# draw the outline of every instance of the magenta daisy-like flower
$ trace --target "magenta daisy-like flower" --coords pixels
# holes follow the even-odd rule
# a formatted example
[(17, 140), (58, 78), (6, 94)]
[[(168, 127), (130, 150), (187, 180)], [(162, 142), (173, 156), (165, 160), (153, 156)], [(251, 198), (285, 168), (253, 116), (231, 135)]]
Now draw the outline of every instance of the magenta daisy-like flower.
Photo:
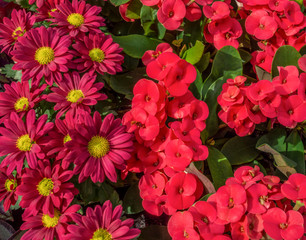
[(72, 3), (69, 1), (57, 6), (58, 11), (52, 12), (49, 14), (54, 18), (50, 20), (59, 28), (65, 32), (70, 34), (71, 37), (75, 37), (79, 35), (83, 35), (87, 32), (101, 32), (98, 27), (105, 26), (104, 22), (104, 18), (98, 15), (102, 9), (97, 6), (92, 6), (84, 1), (72, 0)]
[(104, 33), (97, 33), (95, 34), (90, 34), (82, 39), (77, 40), (75, 44), (71, 45), (75, 50), (71, 52), (77, 57), (73, 62), (76, 69), (80, 71), (88, 71), (92, 76), (96, 70), (98, 72), (101, 74), (107, 73), (112, 74), (122, 71), (121, 65), (123, 62), (124, 57), (120, 54), (122, 50), (117, 43), (114, 43), (112, 38), (109, 34), (107, 37)]
[(21, 238), (21, 240), (37, 239), (38, 240), (42, 239), (49, 240), (53, 240), (55, 239), (60, 240), (64, 240), (67, 232), (67, 228), (70, 222), (72, 222), (72, 214), (76, 213), (80, 209), (80, 205), (73, 205), (69, 207), (60, 207), (60, 209), (54, 209), (54, 215), (45, 214), (40, 211), (35, 217), (29, 214), (24, 214), (27, 213), (27, 209), (23, 215), (23, 219), (24, 223), (20, 227), (21, 230), (28, 230)]
[(2, 52), (5, 52), (9, 54), (14, 47), (15, 42), (19, 41), (19, 37), (24, 36), (25, 32), (30, 30), (34, 24), (36, 20), (34, 16), (29, 12), (28, 13), (24, 10), (26, 9), (19, 10), (13, 9), (12, 13), (11, 14), (11, 19), (10, 19), (6, 17), (3, 18), (3, 23), (0, 24), (0, 45), (2, 48)]
[(54, 110), (59, 111), (57, 114), (57, 118), (61, 117), (61, 115), (67, 111), (69, 112), (72, 111), (74, 116), (77, 109), (81, 109), (90, 113), (91, 111), (89, 106), (96, 105), (98, 100), (104, 100), (108, 97), (106, 95), (98, 92), (98, 91), (102, 89), (104, 85), (102, 82), (94, 83), (96, 79), (96, 76), (90, 76), (87, 72), (80, 79), (80, 75), (76, 72), (71, 73), (73, 74), (64, 74), (65, 81), (59, 82), (57, 87), (50, 88), (53, 93), (49, 94), (46, 99), (47, 101), (56, 103)]
[(29, 214), (35, 215), (41, 210), (44, 214), (48, 214), (54, 217), (54, 208), (58, 209), (62, 206), (64, 208), (68, 207), (71, 202), (76, 194), (78, 194), (78, 190), (74, 187), (73, 183), (67, 182), (73, 175), (72, 171), (67, 170), (63, 170), (59, 164), (55, 164), (52, 168), (49, 161), (50, 160), (43, 160), (38, 162), (38, 165), (36, 169), (32, 169), (26, 168), (24, 173), (21, 177), (21, 185), (18, 186), (16, 192), (17, 194), (22, 196), (20, 206), (24, 208), (28, 208)]
[(43, 159), (45, 155), (41, 148), (43, 143), (43, 137), (52, 129), (54, 124), (50, 122), (46, 123), (48, 116), (43, 114), (36, 122), (35, 112), (32, 108), (26, 115), (26, 122), (23, 122), (22, 118), (17, 115), (17, 113), (13, 112), (11, 113), (10, 118), (4, 121), (4, 127), (0, 127), (0, 156), (6, 156), (1, 163), (0, 167), (8, 166), (7, 173), (10, 174), (17, 167), (17, 173), (21, 174), (25, 157), (29, 166), (29, 167), (33, 169), (37, 167), (37, 158)]
[(79, 182), (82, 182), (90, 176), (93, 182), (103, 182), (105, 178), (105, 174), (112, 182), (117, 182), (117, 177), (116, 168), (123, 170), (126, 164), (126, 160), (130, 158), (130, 154), (133, 150), (132, 134), (126, 133), (125, 126), (121, 126), (121, 119), (114, 119), (114, 114), (108, 114), (102, 122), (100, 114), (97, 111), (92, 118), (89, 113), (85, 112), (84, 113), (85, 124), (77, 125), (75, 130), (70, 131), (69, 134), (72, 140), (66, 143), (66, 145), (71, 151), (70, 159), (68, 161), (74, 161), (75, 166), (74, 173), (79, 174)]
[(10, 116), (11, 112), (17, 112), (20, 117), (23, 117), (25, 114), (27, 112), (34, 107), (34, 105), (38, 103), (41, 99), (40, 94), (43, 92), (47, 85), (45, 84), (39, 87), (33, 85), (30, 89), (28, 81), (22, 82), (12, 82), (11, 85), (7, 84), (4, 85), (5, 91), (0, 93), (0, 117), (1, 115), (0, 123), (1, 123)]
[(18, 196), (16, 193), (16, 188), (20, 183), (20, 179), (17, 174), (17, 177), (16, 177), (12, 174), (6, 174), (6, 172), (7, 168), (5, 166), (4, 168), (0, 168), (0, 201), (3, 201), (4, 211), (8, 211), (11, 205), (15, 205), (16, 201), (17, 203)]
[(68, 72), (68, 67), (65, 65), (74, 57), (69, 53), (68, 49), (71, 43), (71, 38), (67, 35), (62, 37), (59, 31), (53, 28), (47, 28), (43, 27), (32, 29), (28, 32), (16, 43), (15, 48), (12, 52), (13, 58), (17, 63), (13, 66), (13, 70), (22, 70), (22, 80), (27, 81), (32, 78), (32, 85), (39, 85), (41, 78), (44, 77), (46, 82), (50, 85), (52, 85), (53, 81), (59, 82), (62, 78), (62, 72)]
[(57, 6), (58, 5), (65, 4), (63, 3), (67, 0), (46, 0), (41, 7), (37, 8), (37, 15), (36, 13), (37, 21), (51, 20), (49, 19), (53, 18), (50, 13), (53, 12), (58, 11)]
[(129, 218), (121, 222), (120, 218), (122, 213), (122, 206), (120, 205), (116, 206), (113, 211), (111, 202), (109, 200), (104, 203), (102, 207), (98, 205), (93, 209), (89, 207), (86, 211), (86, 216), (82, 216), (78, 214), (73, 214), (73, 221), (75, 221), (77, 225), (69, 225), (68, 228), (69, 233), (66, 235), (66, 239), (77, 240), (97, 240), (101, 239), (106, 240), (128, 240), (137, 237), (140, 233), (140, 229), (131, 228), (133, 224), (134, 220)]

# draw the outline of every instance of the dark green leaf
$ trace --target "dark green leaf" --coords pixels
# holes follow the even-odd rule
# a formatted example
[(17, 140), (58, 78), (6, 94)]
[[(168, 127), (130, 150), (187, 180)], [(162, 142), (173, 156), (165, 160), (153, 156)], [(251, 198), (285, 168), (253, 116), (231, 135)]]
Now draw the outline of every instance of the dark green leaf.
[(217, 149), (212, 147), (209, 147), (209, 155), (207, 159), (208, 165), (213, 179), (214, 185), (216, 189), (224, 185), (227, 178), (232, 177), (233, 175), (232, 168), (230, 163), (226, 157)]
[(305, 45), (300, 49), (299, 53), (300, 51), (301, 56), (305, 55), (306, 53), (306, 45)]
[(239, 49), (239, 51), (241, 58), (243, 62), (243, 64), (247, 63), (248, 62), (252, 59), (252, 55), (247, 51), (243, 49)]
[(163, 39), (166, 33), (166, 29), (158, 20), (157, 24), (158, 34), (158, 39)]
[(259, 153), (256, 149), (256, 145), (257, 139), (253, 137), (248, 136), (244, 137), (235, 136), (225, 143), (221, 150), (221, 151), (227, 158), (231, 164), (232, 165), (239, 165), (253, 161), (258, 155)]
[(124, 52), (130, 56), (136, 58), (142, 58), (143, 54), (148, 50), (152, 50), (156, 49), (157, 45), (163, 42), (161, 40), (146, 37), (146, 36), (134, 34), (130, 34), (132, 35), (122, 36), (113, 36), (113, 40), (117, 43), (122, 47)]
[(132, 0), (129, 5), (126, 12), (126, 16), (129, 18), (134, 19), (140, 19), (140, 15), (141, 9), (143, 5), (142, 4), (139, 0)]
[(123, 210), (124, 210), (126, 214), (135, 214), (143, 211), (144, 210), (142, 206), (142, 200), (140, 196), (138, 185), (139, 184), (134, 184), (130, 186), (125, 195), (123, 201)]
[(0, 70), (1, 74), (7, 75), (5, 76), (8, 78), (12, 78), (16, 80), (21, 81), (22, 73), (21, 71), (12, 70), (12, 66), (13, 68), (14, 64), (7, 64), (2, 68)]
[(6, 240), (10, 238), (13, 234), (15, 231), (13, 227), (9, 224), (4, 221), (5, 220), (0, 220), (0, 240)]
[(284, 67), (287, 66), (292, 65), (298, 67), (298, 60), (301, 56), (301, 55), (294, 47), (287, 45), (283, 46), (281, 46), (276, 52), (273, 59), (272, 66), (272, 77), (278, 76), (279, 74), (277, 67), (280, 66)]
[(111, 3), (116, 6), (116, 7), (124, 4), (130, 1), (131, 0), (110, 0)]
[(189, 87), (189, 89), (197, 99), (201, 99), (202, 97), (202, 93), (201, 88), (203, 84), (203, 82), (201, 74), (197, 69), (197, 75), (196, 79)]
[(195, 44), (197, 40), (202, 41), (203, 37), (203, 20), (199, 20), (194, 22), (191, 22), (187, 20), (186, 19), (184, 28), (183, 37), (184, 43), (189, 44), (189, 43), (194, 44)]
[(194, 65), (199, 62), (201, 58), (204, 51), (204, 44), (201, 42), (197, 40), (194, 46), (186, 51), (184, 53), (184, 57), (183, 57), (185, 60), (193, 65)]
[(207, 201), (208, 199), (213, 193), (209, 193), (207, 194), (197, 201)]
[(208, 53), (203, 54), (200, 60), (196, 65), (197, 68), (201, 73), (206, 70), (209, 64), (210, 58), (210, 52), (206, 52)]
[(139, 240), (158, 240), (156, 239), (163, 240), (171, 240), (171, 238), (169, 234), (166, 226), (151, 225), (141, 230), (141, 234), (138, 239)]

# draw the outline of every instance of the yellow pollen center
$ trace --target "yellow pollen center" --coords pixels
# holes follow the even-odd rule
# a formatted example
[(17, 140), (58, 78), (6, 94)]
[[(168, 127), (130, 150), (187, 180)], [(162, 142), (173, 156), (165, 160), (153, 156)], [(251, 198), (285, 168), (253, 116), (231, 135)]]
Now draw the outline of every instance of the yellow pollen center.
[(20, 111), (27, 111), (29, 106), (29, 103), (28, 98), (24, 97), (19, 98), (15, 103), (14, 106), (15, 110), (19, 112)]
[(26, 134), (21, 136), (17, 139), (16, 146), (20, 151), (30, 151), (33, 143), (31, 139), (28, 134)]
[(53, 61), (54, 59), (54, 50), (52, 48), (48, 47), (41, 47), (37, 49), (35, 53), (35, 60), (41, 65), (46, 65)]
[(63, 142), (64, 144), (72, 140), (69, 134), (68, 134), (64, 137)]
[(26, 30), (22, 30), (20, 26), (18, 27), (13, 31), (12, 36), (14, 40), (17, 40), (19, 36), (23, 36), (25, 34)]
[(46, 228), (52, 228), (56, 226), (57, 226), (60, 216), (60, 212), (56, 209), (54, 211), (54, 217), (49, 217), (51, 216), (47, 214), (43, 214), (42, 219), (43, 226)]
[(92, 61), (101, 63), (105, 58), (105, 54), (104, 51), (98, 48), (94, 48), (90, 50), (89, 53), (89, 57), (90, 57)]
[(17, 181), (14, 179), (7, 179), (5, 182), (4, 187), (5, 185), (5, 189), (9, 192), (12, 192), (17, 186)]
[(37, 189), (40, 195), (45, 196), (49, 196), (51, 194), (54, 187), (54, 184), (51, 178), (44, 178), (38, 183), (37, 188)]
[(49, 17), (52, 18), (51, 13), (57, 11), (57, 8), (55, 8), (51, 9), (48, 13)]
[(74, 103), (79, 102), (81, 102), (82, 98), (84, 98), (84, 95), (82, 91), (80, 90), (71, 90), (66, 97), (67, 101)]
[(67, 21), (72, 25), (76, 27), (77, 27), (81, 26), (84, 22), (84, 18), (81, 14), (77, 13), (73, 13), (71, 14), (67, 17)]
[(93, 235), (91, 239), (89, 240), (112, 240), (112, 235), (105, 229), (101, 228), (97, 230), (96, 230)]
[(88, 146), (88, 151), (90, 155), (96, 158), (98, 158), (102, 157), (106, 155), (110, 149), (110, 146), (108, 141), (106, 138), (99, 136), (95, 136), (89, 141)]

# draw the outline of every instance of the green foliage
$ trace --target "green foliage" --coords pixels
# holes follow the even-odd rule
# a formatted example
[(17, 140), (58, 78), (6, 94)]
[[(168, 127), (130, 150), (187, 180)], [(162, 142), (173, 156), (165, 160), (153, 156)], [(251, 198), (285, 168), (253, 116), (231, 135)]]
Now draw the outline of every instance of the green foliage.
[(208, 162), (209, 169), (211, 173), (214, 185), (216, 189), (220, 187), (225, 184), (226, 179), (233, 176), (233, 173), (231, 165), (227, 158), (217, 149), (213, 147), (209, 147), (209, 155), (206, 161)]
[(140, 19), (140, 13), (142, 5), (142, 3), (138, 0), (132, 0), (127, 9), (126, 14), (127, 17), (133, 19)]
[(200, 41), (197, 40), (194, 46), (189, 49), (188, 50), (184, 52), (183, 59), (185, 59), (185, 60), (193, 65), (194, 65), (200, 61), (203, 53), (204, 51), (204, 44)]
[(116, 7), (124, 4), (130, 1), (131, 0), (110, 0), (111, 3), (116, 6)]
[(225, 143), (221, 150), (221, 151), (227, 158), (231, 164), (232, 165), (239, 165), (247, 163), (253, 161), (259, 154), (259, 152), (255, 149), (256, 145), (257, 139), (253, 137), (249, 136), (243, 137), (235, 136)]
[(130, 186), (125, 195), (123, 201), (123, 210), (124, 210), (126, 214), (135, 214), (143, 211), (144, 210), (142, 206), (142, 200), (140, 196), (138, 185), (139, 184), (134, 184)]
[(301, 56), (301, 55), (294, 47), (287, 45), (283, 46), (282, 46), (277, 50), (273, 59), (272, 66), (272, 77), (278, 76), (279, 74), (277, 67), (280, 66), (284, 67), (286, 66), (293, 65), (297, 67), (298, 67), (298, 60)]
[(5, 75), (7, 78), (11, 78), (17, 80), (17, 81), (21, 81), (22, 74), (21, 71), (12, 70), (12, 66), (13, 68), (14, 64), (7, 64), (2, 68), (0, 69), (0, 73)]

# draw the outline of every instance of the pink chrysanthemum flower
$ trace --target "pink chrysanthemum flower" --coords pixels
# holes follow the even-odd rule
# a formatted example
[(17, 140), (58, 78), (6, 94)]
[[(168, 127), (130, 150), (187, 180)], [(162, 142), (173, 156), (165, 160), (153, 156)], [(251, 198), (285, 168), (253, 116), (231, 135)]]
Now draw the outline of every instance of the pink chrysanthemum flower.
[(71, 150), (70, 162), (74, 161), (75, 166), (74, 173), (79, 174), (79, 182), (82, 182), (90, 176), (93, 182), (103, 182), (105, 178), (105, 174), (112, 182), (117, 182), (117, 177), (116, 168), (123, 170), (126, 164), (126, 160), (130, 158), (133, 147), (132, 134), (126, 133), (125, 126), (121, 126), (121, 119), (114, 119), (114, 115), (112, 114), (107, 115), (102, 122), (100, 114), (97, 111), (92, 118), (89, 113), (85, 112), (84, 113), (85, 124), (78, 125), (75, 130), (68, 132), (72, 140), (66, 143), (67, 147)]
[(54, 216), (40, 212), (35, 216), (29, 215), (26, 210), (22, 217), (24, 222), (19, 229), (24, 230), (28, 230), (21, 238), (21, 240), (28, 240), (30, 239), (35, 240), (35, 239), (39, 240), (43, 239), (48, 240), (53, 240), (55, 239), (60, 240), (64, 240), (67, 232), (68, 223), (72, 221), (72, 215), (80, 209), (80, 205), (73, 205), (69, 207), (63, 207), (54, 210)]
[(114, 43), (112, 38), (110, 35), (106, 36), (102, 32), (97, 34), (90, 34), (82, 39), (77, 40), (72, 46), (75, 50), (71, 52), (77, 57), (73, 62), (77, 70), (82, 71), (88, 71), (92, 76), (96, 70), (100, 74), (108, 73), (111, 74), (122, 71), (121, 65), (123, 62), (124, 57), (120, 54), (122, 50), (117, 43)]
[(79, 108), (90, 113), (91, 111), (89, 106), (96, 105), (98, 100), (99, 101), (107, 99), (107, 95), (97, 92), (102, 89), (104, 85), (102, 82), (94, 83), (96, 79), (96, 76), (90, 76), (87, 72), (80, 79), (80, 75), (76, 72), (71, 73), (73, 74), (64, 74), (65, 81), (59, 82), (57, 87), (50, 88), (53, 93), (49, 94), (46, 99), (47, 101), (56, 103), (54, 110), (59, 111), (56, 116), (57, 118), (61, 117), (63, 113), (71, 111), (74, 115)]
[(39, 85), (41, 78), (44, 77), (46, 82), (50, 85), (52, 85), (53, 81), (59, 82), (62, 78), (61, 72), (68, 72), (68, 67), (65, 65), (74, 57), (69, 53), (68, 49), (71, 43), (71, 38), (67, 35), (62, 37), (59, 31), (53, 28), (46, 28), (42, 26), (31, 30), (25, 34), (23, 38), (20, 38), (15, 47), (15, 51), (12, 51), (13, 58), (17, 63), (13, 66), (13, 70), (22, 70), (22, 80), (27, 81), (32, 77), (32, 85)]
[(36, 13), (37, 21), (51, 20), (49, 19), (54, 17), (51, 16), (51, 12), (53, 12), (58, 11), (57, 6), (58, 5), (64, 4), (66, 0), (46, 0), (42, 6), (37, 9), (37, 13), (38, 11), (37, 15)]
[(48, 116), (43, 114), (36, 122), (35, 111), (32, 109), (27, 113), (26, 118), (25, 124), (22, 119), (14, 112), (11, 113), (10, 118), (4, 121), (4, 127), (0, 127), (0, 156), (6, 156), (1, 163), (0, 167), (4, 167), (8, 165), (7, 174), (10, 174), (17, 167), (17, 173), (21, 174), (25, 157), (29, 166), (29, 167), (35, 169), (37, 166), (37, 158), (43, 159), (45, 155), (41, 148), (44, 135), (53, 128), (53, 123), (50, 122), (46, 123)]
[(70, 34), (71, 37), (75, 37), (81, 34), (83, 37), (85, 32), (101, 32), (98, 27), (105, 26), (104, 22), (104, 18), (98, 15), (101, 11), (101, 7), (96, 6), (92, 6), (84, 1), (72, 0), (72, 4), (70, 1), (67, 1), (63, 4), (57, 6), (58, 11), (53, 12), (51, 13), (53, 25), (55, 25), (65, 32)]
[(25, 9), (19, 10), (13, 9), (12, 13), (11, 14), (11, 19), (10, 19), (6, 17), (3, 18), (3, 23), (0, 24), (0, 45), (2, 48), (2, 52), (5, 52), (9, 54), (14, 47), (15, 42), (19, 41), (19, 37), (24, 36), (25, 32), (30, 30), (34, 24), (36, 19), (35, 18), (30, 12), (26, 13)]
[(112, 211), (112, 205), (109, 200), (104, 203), (102, 207), (98, 205), (93, 209), (89, 207), (86, 211), (86, 216), (82, 216), (78, 214), (73, 214), (73, 219), (78, 225), (69, 225), (68, 228), (69, 233), (66, 235), (66, 239), (75, 240), (96, 240), (100, 239), (107, 240), (128, 240), (137, 237), (140, 233), (140, 229), (131, 228), (133, 224), (134, 220), (129, 218), (121, 222), (120, 218), (122, 213), (122, 206), (120, 205), (116, 206)]
[(39, 87), (34, 86), (30, 88), (29, 86), (29, 82), (23, 81), (25, 82), (12, 82), (11, 85), (7, 84), (4, 85), (5, 91), (0, 93), (0, 118), (1, 116), (0, 123), (1, 123), (10, 116), (11, 112), (17, 112), (20, 117), (23, 117), (25, 114), (27, 112), (34, 107), (34, 105), (38, 103), (41, 99), (40, 94), (43, 92), (47, 85), (45, 84)]
[(21, 177), (21, 185), (18, 186), (16, 192), (17, 194), (22, 196), (20, 206), (24, 208), (28, 208), (29, 214), (37, 215), (38, 212), (41, 211), (45, 214), (50, 214), (53, 218), (54, 214), (54, 208), (60, 209), (60, 207), (66, 208), (71, 202), (76, 194), (78, 194), (78, 190), (74, 187), (73, 183), (67, 182), (73, 176), (73, 172), (68, 170), (63, 170), (59, 164), (55, 164), (52, 168), (48, 160), (43, 160), (38, 162), (37, 168), (33, 169), (26, 168), (24, 173)]
[(16, 201), (17, 203), (18, 196), (16, 193), (16, 188), (20, 183), (20, 179), (17, 174), (17, 177), (16, 177), (12, 174), (6, 174), (7, 169), (5, 166), (4, 168), (0, 168), (0, 201), (4, 201), (3, 202), (4, 211), (8, 211), (11, 205), (15, 205)]

